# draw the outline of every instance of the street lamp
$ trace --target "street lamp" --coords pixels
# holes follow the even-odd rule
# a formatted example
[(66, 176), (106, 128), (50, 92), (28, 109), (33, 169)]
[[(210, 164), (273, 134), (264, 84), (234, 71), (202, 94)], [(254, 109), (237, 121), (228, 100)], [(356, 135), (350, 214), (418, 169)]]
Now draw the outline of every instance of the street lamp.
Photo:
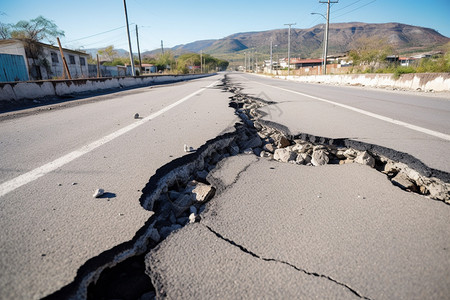
[[(323, 63), (322, 72), (325, 76), (326, 70), (326, 66), (327, 58), (325, 57), (326, 53), (327, 52), (325, 48), (326, 47), (326, 43), (325, 41), (326, 37), (326, 33), (324, 30), (323, 47)], [(327, 19), (324, 14), (312, 12), (311, 14), (314, 15), (318, 15), (322, 16), (325, 20), (326, 21)]]
[(287, 23), (289, 24), (284, 24), (285, 26), (289, 26), (288, 37), (288, 76), (290, 76), (290, 43), (291, 27), (292, 25), (296, 25), (296, 23)]

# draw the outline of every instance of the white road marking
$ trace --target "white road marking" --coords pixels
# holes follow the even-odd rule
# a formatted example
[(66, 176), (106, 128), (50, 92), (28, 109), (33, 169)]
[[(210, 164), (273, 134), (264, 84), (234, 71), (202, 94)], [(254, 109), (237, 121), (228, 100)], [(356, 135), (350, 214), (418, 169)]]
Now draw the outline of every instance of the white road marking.
[(204, 88), (198, 90), (177, 101), (154, 113), (146, 117), (97, 140), (59, 158), (53, 161), (1, 184), (0, 187), (0, 197), (5, 195), (24, 185), (33, 181), (57, 169), (105, 144), (136, 128), (161, 115), (207, 89), (219, 83), (221, 81), (216, 81)]
[(283, 88), (261, 83), (254, 81), (256, 83), (266, 86), (289, 92), (314, 99), (320, 101), (324, 102), (347, 109), (381, 120), (394, 124), (401, 126), (423, 133), (440, 138), (445, 140), (450, 141), (450, 135), (425, 128), (391, 118), (380, 115), (367, 111), (343, 104), (332, 101), (322, 98), (310, 95), (295, 91)]

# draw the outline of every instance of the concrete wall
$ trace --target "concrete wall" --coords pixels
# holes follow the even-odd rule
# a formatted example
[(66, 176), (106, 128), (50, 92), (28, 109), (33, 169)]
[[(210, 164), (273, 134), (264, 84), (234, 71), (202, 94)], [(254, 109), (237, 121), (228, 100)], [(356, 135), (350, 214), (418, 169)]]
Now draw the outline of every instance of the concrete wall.
[(343, 85), (357, 85), (373, 87), (389, 87), (401, 89), (431, 91), (450, 91), (450, 73), (415, 73), (411, 74), (405, 74), (396, 80), (392, 74), (360, 74), (338, 75), (326, 75), (304, 76), (275, 76), (275, 77), (294, 81), (312, 83), (338, 84)]
[(63, 80), (40, 81), (30, 82), (16, 82), (0, 83), (0, 108), (9, 106), (14, 103), (24, 100), (35, 100), (41, 98), (51, 98), (60, 96), (78, 94), (88, 92), (112, 89), (145, 86), (152, 84), (176, 82), (210, 76), (214, 74), (190, 74), (188, 75), (160, 75), (136, 77), (123, 77), (109, 78), (87, 79)]

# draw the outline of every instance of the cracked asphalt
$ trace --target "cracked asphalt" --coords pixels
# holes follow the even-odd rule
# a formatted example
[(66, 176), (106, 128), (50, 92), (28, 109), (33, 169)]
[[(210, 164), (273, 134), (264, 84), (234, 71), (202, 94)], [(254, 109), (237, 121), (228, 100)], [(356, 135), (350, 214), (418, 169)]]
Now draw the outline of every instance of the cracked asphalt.
[(258, 298), (269, 299), (295, 298), (305, 299), (318, 298), (349, 299), (356, 298), (379, 299), (445, 299), (450, 293), (450, 247), (450, 234), (448, 230), (450, 211), (445, 203), (430, 200), (416, 194), (405, 192), (391, 184), (384, 175), (369, 167), (355, 164), (341, 166), (329, 165), (318, 167), (300, 166), (268, 160), (250, 155), (242, 155), (225, 159), (208, 177), (211, 182), (223, 182), (222, 191), (208, 205), (199, 223), (191, 224), (172, 234), (147, 256), (147, 270), (160, 296), (169, 299), (195, 299), (200, 298), (215, 299)]
[[(312, 299), (446, 299), (450, 293), (450, 234), (448, 230), (449, 206), (442, 202), (404, 191), (391, 184), (385, 175), (367, 166), (355, 164), (311, 167), (273, 161), (251, 155), (241, 155), (222, 160), (206, 179), (217, 188), (216, 196), (208, 203), (199, 223), (191, 224), (173, 233), (146, 256), (147, 271), (155, 287), (157, 298), (182, 299)], [(304, 85), (234, 74), (229, 76), (232, 83), (242, 88), (244, 93), (277, 103), (260, 109), (267, 113), (264, 119), (285, 128), (293, 135), (302, 133), (333, 138), (350, 138), (411, 154), (428, 166), (445, 172), (449, 170), (449, 141), (399, 125), (407, 122), (449, 134), (450, 99), (428, 98), (420, 95), (403, 97), (394, 93), (335, 87), (324, 87), (329, 99), (369, 112), (365, 116), (339, 107), (332, 103), (318, 103), (312, 98), (276, 90), (280, 86), (309, 93), (314, 97), (322, 93), (320, 85)], [(387, 122), (371, 117), (369, 113), (382, 114), (389, 120), (395, 118), (401, 122)]]
[[(157, 298), (180, 299), (292, 298), (375, 299), (446, 299), (450, 293), (450, 234), (448, 230), (449, 205), (404, 191), (392, 185), (384, 175), (369, 167), (355, 164), (312, 167), (281, 163), (250, 155), (238, 155), (221, 160), (206, 179), (216, 188), (216, 194), (201, 214), (199, 223), (190, 224), (172, 233), (146, 255), (146, 271), (152, 280)], [(213, 86), (221, 76), (214, 77), (158, 88), (144, 88), (135, 93), (129, 92), (48, 112), (39, 111), (2, 119), (0, 186), (1, 246), (0, 269), (0, 298), (41, 298), (81, 282), (97, 268), (110, 266), (112, 253), (120, 256), (124, 248), (132, 256), (135, 249), (131, 249), (155, 214), (138, 203), (149, 177), (184, 157), (183, 144), (198, 148), (208, 140), (232, 130), (238, 118), (228, 106), (231, 94)], [(449, 132), (450, 99), (402, 96), (395, 93), (373, 92), (356, 89), (289, 83), (239, 74), (230, 74), (231, 82), (243, 88), (243, 92), (275, 102), (261, 109), (267, 113), (264, 120), (285, 129), (294, 135), (300, 133), (333, 138), (351, 138), (411, 154), (428, 166), (445, 172), (449, 170), (449, 141), (444, 138)], [(347, 110), (342, 104), (377, 114), (383, 114), (389, 119), (415, 124), (414, 129)], [(99, 187), (106, 188), (108, 197), (93, 200), (92, 192)], [(335, 102), (315, 102), (316, 96), (325, 97)], [(428, 136), (426, 129), (444, 137)], [(309, 94), (295, 94), (285, 88)], [(137, 111), (141, 119), (132, 118)]]

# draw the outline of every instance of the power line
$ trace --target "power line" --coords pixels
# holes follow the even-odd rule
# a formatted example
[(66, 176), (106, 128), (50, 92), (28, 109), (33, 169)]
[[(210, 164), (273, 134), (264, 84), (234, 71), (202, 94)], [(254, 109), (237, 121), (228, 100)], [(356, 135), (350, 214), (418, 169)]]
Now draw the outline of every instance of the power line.
[(335, 10), (334, 12), (337, 12), (342, 10), (355, 4), (362, 1), (363, 0), (358, 0), (350, 4)]
[(368, 3), (358, 7), (354, 9), (344, 13), (333, 18), (335, 19), (343, 16), (355, 11), (360, 9), (373, 3), (377, 1), (378, 0), (374, 0)]
[(107, 33), (117, 30), (121, 29), (127, 26), (123, 26), (113, 29), (103, 32), (92, 35), (77, 39), (69, 41), (66, 41), (66, 43), (69, 43), (85, 39), (93, 37)]

